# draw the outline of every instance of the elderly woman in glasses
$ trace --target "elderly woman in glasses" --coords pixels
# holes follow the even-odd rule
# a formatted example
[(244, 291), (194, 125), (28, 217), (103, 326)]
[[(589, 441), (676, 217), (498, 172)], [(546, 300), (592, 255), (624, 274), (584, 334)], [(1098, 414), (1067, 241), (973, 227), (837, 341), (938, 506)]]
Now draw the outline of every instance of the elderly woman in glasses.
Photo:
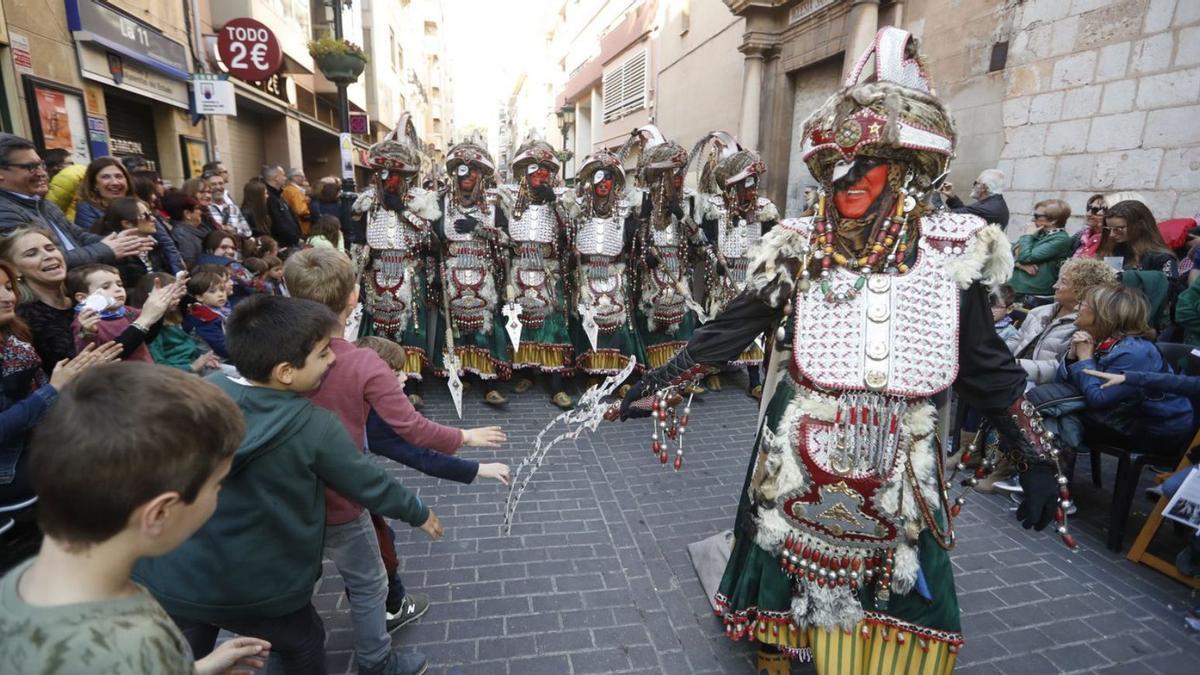
[(1014, 271), (1009, 283), (1018, 297), (1028, 305), (1042, 303), (1025, 300), (1027, 296), (1052, 296), (1059, 269), (1063, 261), (1071, 255), (1071, 237), (1063, 230), (1071, 213), (1069, 205), (1058, 198), (1039, 202), (1034, 207), (1033, 220), (1014, 248)]

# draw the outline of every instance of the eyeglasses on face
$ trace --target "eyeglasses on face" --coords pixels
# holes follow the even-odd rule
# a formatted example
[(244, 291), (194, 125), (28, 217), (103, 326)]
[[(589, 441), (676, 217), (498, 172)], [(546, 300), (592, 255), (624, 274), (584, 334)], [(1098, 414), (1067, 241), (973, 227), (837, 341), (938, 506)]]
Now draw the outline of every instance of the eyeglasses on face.
[(149, 221), (153, 219), (153, 215), (149, 212), (139, 212), (138, 217), (138, 221)]
[(1106, 213), (1106, 207), (1100, 206), (1088, 206), (1087, 210), (1089, 214), (1100, 215)]
[(1102, 229), (1115, 232), (1119, 231), (1123, 232), (1127, 230), (1127, 225), (1123, 225), (1119, 226), (1107, 226)]
[(41, 170), (45, 170), (46, 166), (45, 162), (41, 161), (35, 161), (37, 162), (17, 163), (10, 163), (6, 162), (0, 165), (9, 168), (18, 168), (23, 169), (29, 172), (35, 172)]

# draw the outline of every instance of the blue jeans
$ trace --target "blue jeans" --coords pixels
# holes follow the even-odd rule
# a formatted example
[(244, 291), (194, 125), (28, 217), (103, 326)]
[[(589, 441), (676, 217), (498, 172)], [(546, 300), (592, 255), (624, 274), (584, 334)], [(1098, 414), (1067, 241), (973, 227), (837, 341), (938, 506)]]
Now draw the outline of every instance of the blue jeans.
[(381, 556), (377, 537), (368, 512), (364, 511), (352, 521), (338, 525), (327, 525), (323, 555), (333, 561), (344, 582), (351, 611), (356, 659), (360, 667), (374, 668), (382, 664), (389, 658), (391, 651), (391, 638), (386, 629), (385, 603), (388, 590), (388, 580)]

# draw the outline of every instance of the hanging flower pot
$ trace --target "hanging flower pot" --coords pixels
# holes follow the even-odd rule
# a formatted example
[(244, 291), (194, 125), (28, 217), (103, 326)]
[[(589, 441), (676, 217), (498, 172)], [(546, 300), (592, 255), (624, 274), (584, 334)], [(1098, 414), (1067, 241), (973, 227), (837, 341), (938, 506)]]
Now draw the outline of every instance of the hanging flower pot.
[(368, 61), (364, 52), (357, 46), (347, 41), (339, 41), (333, 38), (325, 37), (310, 42), (308, 46), (310, 54), (313, 58), (318, 68), (327, 79), (337, 84), (350, 84), (355, 82), (363, 72)]

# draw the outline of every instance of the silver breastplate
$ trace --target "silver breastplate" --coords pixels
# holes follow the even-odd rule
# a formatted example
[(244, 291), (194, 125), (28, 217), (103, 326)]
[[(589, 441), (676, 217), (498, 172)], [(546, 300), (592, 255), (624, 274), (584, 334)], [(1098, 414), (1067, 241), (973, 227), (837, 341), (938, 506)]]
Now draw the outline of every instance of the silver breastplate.
[(380, 250), (396, 250), (406, 252), (413, 251), (421, 237), (406, 216), (384, 208), (376, 208), (369, 213), (366, 228), (366, 236), (368, 245), (373, 249)]
[[(804, 377), (823, 389), (871, 391), (906, 397), (929, 397), (946, 389), (954, 382), (958, 368), (959, 289), (945, 267), (957, 255), (949, 249), (941, 252), (921, 241), (919, 258), (910, 272), (903, 275), (872, 274), (853, 298), (841, 303), (828, 302), (817, 283), (805, 294), (797, 295), (795, 316), (794, 365)], [(859, 275), (840, 268), (833, 274), (832, 293), (851, 295)]]
[(549, 244), (554, 242), (557, 229), (557, 223), (554, 211), (554, 206), (550, 204), (529, 205), (519, 217), (509, 220), (509, 234), (513, 241), (520, 242), (533, 242)]
[(748, 222), (744, 219), (739, 219), (734, 224), (731, 219), (724, 211), (718, 219), (717, 237), (718, 250), (721, 256), (727, 260), (745, 258), (750, 248), (760, 240), (762, 227), (760, 222)]
[(672, 217), (668, 226), (660, 230), (652, 226), (651, 229), (653, 244), (657, 247), (673, 247), (678, 245), (678, 225), (674, 218)]
[(619, 216), (611, 216), (606, 218), (596, 217), (587, 220), (580, 225), (576, 239), (577, 252), (584, 255), (600, 255), (614, 257), (620, 255), (624, 247), (624, 222)]
[(444, 225), (443, 229), (446, 239), (450, 241), (465, 241), (473, 239), (476, 235), (475, 231), (464, 233), (457, 232), (454, 226), (456, 221), (469, 217), (479, 221), (479, 227), (494, 226), (494, 210), (490, 208), (475, 206), (466, 209), (449, 199), (446, 204)]

